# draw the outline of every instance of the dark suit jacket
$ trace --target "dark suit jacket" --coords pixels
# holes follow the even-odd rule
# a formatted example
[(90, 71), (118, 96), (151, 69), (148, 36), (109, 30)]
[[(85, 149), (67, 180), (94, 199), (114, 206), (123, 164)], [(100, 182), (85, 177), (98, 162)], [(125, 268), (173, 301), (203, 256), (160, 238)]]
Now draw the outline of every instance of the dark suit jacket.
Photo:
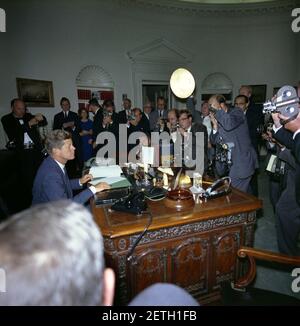
[[(149, 132), (150, 135), (150, 122), (146, 115), (144, 114), (146, 113), (142, 113), (142, 117), (141, 122), (143, 126), (143, 129), (147, 131), (145, 132)], [(150, 119), (150, 116), (149, 117)]]
[(122, 111), (118, 112), (118, 123), (121, 124), (127, 124), (127, 116), (126, 111), (124, 108)]
[(23, 118), (24, 124), (22, 125), (20, 124), (19, 119), (15, 118), (15, 116), (11, 113), (2, 117), (1, 121), (4, 129), (10, 141), (15, 141), (16, 147), (20, 149), (23, 148), (24, 140), (24, 133), (27, 132), (29, 136), (32, 140), (38, 150), (42, 150), (42, 146), (39, 132), (38, 127), (47, 125), (47, 121), (46, 118), (37, 125), (29, 127), (28, 123), (34, 116), (29, 113), (25, 113)]
[(130, 125), (128, 129), (128, 137), (134, 132), (141, 132), (145, 133), (145, 134), (150, 136), (150, 131), (149, 124), (145, 124), (142, 119), (136, 126), (135, 126), (131, 124)]
[(34, 182), (32, 194), (33, 194), (33, 198), (32, 205), (48, 202), (56, 201), (64, 199), (70, 199), (77, 203), (84, 204), (93, 194), (90, 189), (86, 189), (81, 192), (77, 195), (73, 197), (73, 193), (72, 190), (80, 189), (82, 188), (79, 184), (79, 179), (69, 179), (68, 175), (65, 175), (55, 160), (49, 155), (43, 162), (39, 168), (36, 176)]
[(222, 110), (218, 110), (215, 116), (218, 122), (218, 132), (215, 134), (211, 133), (211, 143), (216, 144), (222, 136), (224, 143), (232, 143), (235, 145), (232, 149), (232, 165), (230, 169), (230, 176), (238, 178), (246, 178), (252, 175), (258, 166), (258, 161), (256, 152), (251, 142), (246, 118), (243, 111), (238, 108), (232, 108), (227, 113)]
[(260, 136), (258, 132), (257, 133), (257, 129), (259, 126), (264, 124), (264, 116), (262, 112), (262, 105), (256, 104), (251, 101), (250, 100), (250, 104), (246, 113), (247, 122), (250, 136), (251, 142), (256, 151), (258, 152), (258, 145)]
[(295, 138), (294, 141), (294, 145), (295, 143), (294, 148), (295, 156), (299, 164), (300, 162), (300, 133), (298, 133)]
[[(54, 116), (53, 129), (54, 130), (59, 129), (63, 129), (69, 132), (72, 136), (73, 145), (74, 145), (76, 150), (75, 153), (75, 160), (77, 160), (79, 164), (83, 164), (81, 138), (79, 134), (81, 131), (81, 125), (79, 117), (75, 112), (70, 111), (69, 110), (68, 115), (65, 119), (64, 112), (62, 111)], [(67, 127), (69, 128), (63, 128), (63, 124), (68, 122), (74, 122), (74, 127), (76, 128)]]
[[(192, 141), (192, 146), (191, 144), (192, 152), (192, 159), (194, 160), (196, 159), (196, 155), (197, 147), (199, 148), (199, 144), (196, 144), (197, 134), (198, 133), (203, 133), (204, 135), (204, 171), (207, 169), (208, 163), (207, 153), (208, 149), (208, 135), (206, 126), (202, 125), (204, 124), (194, 123), (191, 128), (191, 130), (192, 138), (189, 138), (188, 142), (191, 141)], [(175, 151), (179, 150), (178, 149), (178, 145), (177, 147), (175, 143)], [(176, 137), (180, 136), (180, 134), (178, 132)], [(176, 141), (177, 144), (178, 139), (177, 137)]]
[(293, 138), (293, 134), (289, 131), (282, 127), (274, 134), (274, 138), (289, 149), (291, 149), (292, 152), (296, 159), (295, 174), (295, 183), (296, 199), (299, 206), (300, 204), (300, 134), (298, 133), (295, 138), (294, 140)]
[(53, 130), (58, 129), (63, 129), (63, 124), (69, 122), (74, 122), (75, 129), (74, 130), (71, 128), (66, 128), (65, 130), (70, 132), (73, 134), (79, 134), (79, 133), (81, 130), (79, 117), (75, 112), (69, 111), (68, 114), (67, 118), (65, 118), (64, 113), (63, 111), (54, 116), (53, 129)]
[(102, 128), (103, 114), (102, 109), (100, 108), (95, 115), (93, 121), (93, 140), (95, 141), (98, 135), (101, 131), (103, 127)]
[[(150, 130), (153, 131), (159, 131), (157, 127), (157, 123), (159, 119), (159, 115), (158, 110), (155, 110), (150, 113), (149, 124), (150, 122)], [(163, 110), (163, 119), (167, 119), (168, 117), (168, 110), (164, 109), (166, 110)]]

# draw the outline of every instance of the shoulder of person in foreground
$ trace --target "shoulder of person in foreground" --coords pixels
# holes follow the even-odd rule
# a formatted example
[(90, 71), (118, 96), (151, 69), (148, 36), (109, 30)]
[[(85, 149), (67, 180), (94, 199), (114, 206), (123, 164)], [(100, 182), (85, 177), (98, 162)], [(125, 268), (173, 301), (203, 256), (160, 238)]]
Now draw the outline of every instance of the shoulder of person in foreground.
[(188, 292), (181, 288), (173, 284), (165, 283), (157, 283), (147, 288), (137, 295), (129, 304), (129, 306), (199, 306), (199, 304)]

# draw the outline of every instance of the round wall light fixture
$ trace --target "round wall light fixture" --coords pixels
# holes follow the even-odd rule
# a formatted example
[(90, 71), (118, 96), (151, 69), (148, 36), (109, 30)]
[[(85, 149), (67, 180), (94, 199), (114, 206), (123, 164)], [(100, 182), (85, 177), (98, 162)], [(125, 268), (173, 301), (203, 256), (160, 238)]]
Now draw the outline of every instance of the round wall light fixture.
[(194, 92), (195, 86), (195, 80), (191, 72), (184, 68), (177, 68), (172, 74), (170, 80), (170, 86), (174, 95), (180, 98), (184, 99), (189, 97)]

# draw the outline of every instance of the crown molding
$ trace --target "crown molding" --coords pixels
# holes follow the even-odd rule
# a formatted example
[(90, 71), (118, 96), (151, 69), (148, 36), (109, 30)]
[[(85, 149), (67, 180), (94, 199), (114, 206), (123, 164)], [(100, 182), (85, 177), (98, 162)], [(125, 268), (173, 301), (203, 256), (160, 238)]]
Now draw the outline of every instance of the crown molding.
[(279, 0), (272, 2), (259, 3), (229, 4), (206, 4), (190, 2), (186, 2), (177, 0), (161, 0), (157, 1), (143, 0), (117, 0), (118, 4), (124, 7), (131, 7), (170, 13), (174, 14), (198, 16), (238, 16), (242, 15), (246, 16), (271, 14), (275, 14), (290, 11), (300, 5), (300, 0)]

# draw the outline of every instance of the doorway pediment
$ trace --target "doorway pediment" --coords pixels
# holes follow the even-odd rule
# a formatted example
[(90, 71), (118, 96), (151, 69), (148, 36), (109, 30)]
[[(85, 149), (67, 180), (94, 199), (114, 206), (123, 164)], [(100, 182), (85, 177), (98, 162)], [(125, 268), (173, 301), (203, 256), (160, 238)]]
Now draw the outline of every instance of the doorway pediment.
[(180, 48), (176, 45), (164, 39), (159, 39), (152, 42), (143, 45), (128, 52), (127, 53), (129, 59), (134, 63), (169, 63), (173, 62), (180, 63), (186, 63), (191, 61), (192, 55), (185, 50)]

